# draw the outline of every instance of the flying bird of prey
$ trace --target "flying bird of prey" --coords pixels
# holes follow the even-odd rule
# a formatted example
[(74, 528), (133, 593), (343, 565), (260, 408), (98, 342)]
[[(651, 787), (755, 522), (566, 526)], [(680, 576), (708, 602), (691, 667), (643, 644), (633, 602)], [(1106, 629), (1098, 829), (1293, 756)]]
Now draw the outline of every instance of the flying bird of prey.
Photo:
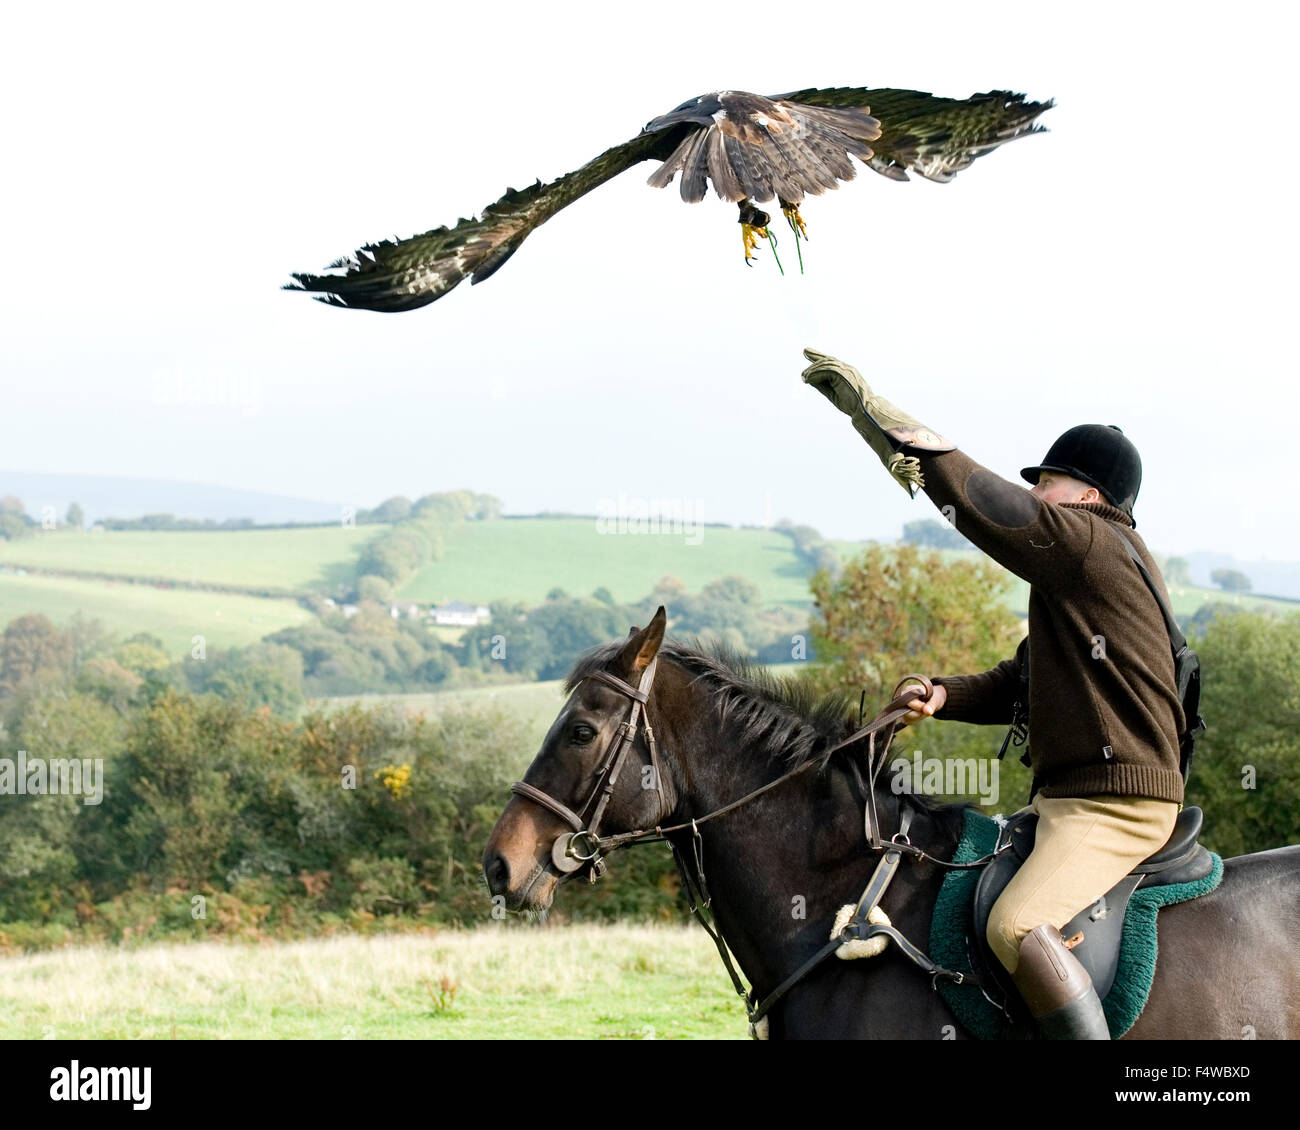
[(891, 180), (908, 181), (908, 170), (932, 181), (947, 182), (981, 156), (1008, 141), (1043, 130), (1034, 122), (1053, 102), (1027, 102), (1024, 95), (997, 90), (961, 100), (901, 89), (832, 88), (803, 90), (770, 98), (734, 90), (702, 95), (649, 122), (638, 136), (606, 151), (581, 168), (545, 185), (538, 182), (520, 192), (510, 188), (477, 219), (461, 219), (454, 228), (440, 227), (417, 236), (371, 244), (326, 268), (339, 274), (295, 273), (284, 289), (310, 291), (319, 300), (335, 306), (393, 312), (417, 308), (437, 300), (469, 275), (475, 285), (493, 275), (536, 228), (561, 209), (644, 159), (663, 162), (647, 183), (664, 188), (680, 173), (680, 193), (685, 202), (701, 202), (710, 182), (720, 198), (738, 203), (746, 262), (760, 239), (769, 237), (770, 216), (756, 205), (776, 198), (797, 240), (807, 237), (799, 203), (856, 176), (851, 156)]

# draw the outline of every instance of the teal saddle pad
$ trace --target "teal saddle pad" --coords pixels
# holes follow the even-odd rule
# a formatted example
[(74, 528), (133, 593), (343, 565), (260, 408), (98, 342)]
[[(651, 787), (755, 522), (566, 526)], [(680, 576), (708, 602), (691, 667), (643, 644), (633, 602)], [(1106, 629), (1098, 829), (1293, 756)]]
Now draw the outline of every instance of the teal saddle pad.
[[(1215, 890), (1223, 876), (1223, 860), (1212, 852), (1213, 870), (1205, 878), (1180, 884), (1137, 889), (1130, 897), (1122, 932), (1119, 966), (1115, 981), (1102, 1003), (1113, 1040), (1119, 1038), (1133, 1026), (1146, 1003), (1154, 976), (1158, 952), (1157, 913), (1161, 907), (1189, 900)], [(937, 964), (955, 972), (973, 972), (967, 949), (967, 936), (972, 932), (974, 893), (983, 869), (951, 871), (945, 879), (935, 904), (930, 935), (930, 955)], [(940, 979), (937, 987), (960, 1023), (972, 1036), (986, 1041), (1010, 1035), (1003, 1013), (986, 998), (978, 985)], [(952, 862), (969, 862), (993, 852), (999, 829), (997, 822), (973, 809), (967, 809), (962, 837)]]

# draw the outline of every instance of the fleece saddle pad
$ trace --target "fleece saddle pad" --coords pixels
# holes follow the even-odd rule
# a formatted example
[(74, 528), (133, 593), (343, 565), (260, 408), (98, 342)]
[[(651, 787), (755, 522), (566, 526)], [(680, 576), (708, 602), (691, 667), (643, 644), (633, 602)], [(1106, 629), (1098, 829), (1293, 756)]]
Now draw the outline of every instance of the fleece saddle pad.
[[(1112, 1038), (1117, 1039), (1132, 1027), (1145, 1005), (1154, 976), (1158, 952), (1157, 913), (1160, 907), (1186, 901), (1215, 890), (1222, 878), (1223, 864), (1218, 854), (1210, 853), (1213, 868), (1203, 878), (1160, 886), (1140, 887), (1129, 897), (1122, 929), (1118, 966), (1114, 980), (1102, 1002)], [(936, 901), (930, 936), (930, 955), (937, 964), (958, 972), (976, 972), (973, 915), (974, 897), (982, 869), (949, 872)], [(989, 1040), (1015, 1036), (1005, 1013), (987, 998), (979, 986), (968, 981), (960, 985), (941, 979), (937, 987), (963, 1027), (974, 1037)], [(969, 862), (993, 851), (998, 841), (999, 823), (973, 809), (966, 810), (962, 839), (953, 857), (953, 862)]]

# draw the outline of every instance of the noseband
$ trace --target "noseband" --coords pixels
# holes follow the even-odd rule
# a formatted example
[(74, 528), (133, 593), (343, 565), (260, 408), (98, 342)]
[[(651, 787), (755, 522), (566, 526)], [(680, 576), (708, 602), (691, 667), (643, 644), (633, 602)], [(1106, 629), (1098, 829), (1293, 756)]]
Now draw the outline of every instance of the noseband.
[(589, 880), (593, 884), (606, 873), (599, 835), (600, 822), (616, 785), (624, 760), (634, 743), (639, 723), (645, 715), (643, 726), (649, 751), (654, 787), (659, 796), (661, 813), (663, 809), (662, 778), (654, 735), (644, 710), (653, 686), (658, 660), (657, 653), (642, 674), (638, 688), (603, 670), (583, 677), (604, 683), (630, 699), (629, 713), (612, 738), (596, 770), (592, 789), (578, 813), (541, 790), (523, 781), (512, 784), (511, 791), (544, 807), (565, 821), (574, 831), (561, 834), (552, 844), (551, 863), (559, 873), (568, 874), (590, 865)]

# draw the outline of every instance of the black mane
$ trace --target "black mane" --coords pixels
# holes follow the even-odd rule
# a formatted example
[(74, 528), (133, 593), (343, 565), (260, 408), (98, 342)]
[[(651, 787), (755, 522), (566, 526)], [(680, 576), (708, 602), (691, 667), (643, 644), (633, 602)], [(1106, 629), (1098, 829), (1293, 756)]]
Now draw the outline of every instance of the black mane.
[[(721, 720), (735, 727), (739, 739), (758, 755), (773, 760), (783, 759), (793, 768), (824, 752), (851, 731), (852, 715), (847, 694), (819, 694), (801, 679), (779, 677), (721, 644), (686, 643), (666, 639), (659, 654), (686, 670), (707, 693)], [(579, 659), (563, 685), (569, 694), (590, 672), (606, 669), (627, 641), (619, 641), (591, 650)]]
[[(818, 693), (801, 679), (778, 676), (720, 643), (703, 644), (698, 639), (689, 644), (675, 640), (665, 640), (658, 654), (684, 668), (706, 691), (721, 720), (736, 728), (737, 736), (759, 756), (796, 768), (815, 758), (824, 757), (837, 742), (849, 736), (857, 724), (857, 708), (847, 693)], [(919, 793), (908, 794), (912, 805), (930, 814), (946, 830), (954, 847), (961, 836), (962, 811), (973, 806), (971, 802), (951, 803)], [(626, 643), (625, 639), (597, 647), (580, 657), (564, 683), (564, 693), (569, 694), (590, 672), (607, 669)], [(852, 748), (858, 756), (865, 756), (865, 742)]]

